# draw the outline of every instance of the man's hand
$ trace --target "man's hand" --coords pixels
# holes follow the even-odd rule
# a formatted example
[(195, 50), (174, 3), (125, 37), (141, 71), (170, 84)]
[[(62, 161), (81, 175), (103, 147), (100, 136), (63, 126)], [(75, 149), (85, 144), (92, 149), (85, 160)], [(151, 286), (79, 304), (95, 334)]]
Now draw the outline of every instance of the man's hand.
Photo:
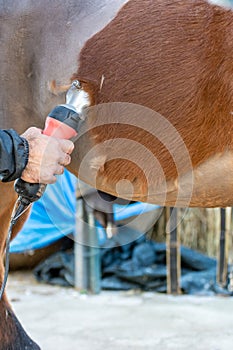
[(74, 144), (69, 140), (65, 140), (43, 135), (41, 130), (34, 127), (31, 127), (24, 132), (21, 136), (27, 140), (29, 145), (29, 157), (27, 165), (22, 174), (21, 178), (25, 181), (33, 183), (38, 183), (51, 184), (56, 182), (56, 178), (55, 175), (61, 175), (64, 171), (64, 166), (66, 166), (70, 163), (71, 159), (70, 155), (74, 148)]

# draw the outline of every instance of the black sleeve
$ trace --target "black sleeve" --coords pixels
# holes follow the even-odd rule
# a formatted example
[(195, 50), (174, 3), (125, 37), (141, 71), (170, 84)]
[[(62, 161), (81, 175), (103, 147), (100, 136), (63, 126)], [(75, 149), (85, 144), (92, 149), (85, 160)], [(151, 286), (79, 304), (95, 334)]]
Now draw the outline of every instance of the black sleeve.
[(21, 175), (28, 162), (29, 148), (27, 140), (19, 136), (14, 130), (10, 129), (11, 130), (0, 130), (0, 180), (3, 182), (9, 182), (21, 177)]

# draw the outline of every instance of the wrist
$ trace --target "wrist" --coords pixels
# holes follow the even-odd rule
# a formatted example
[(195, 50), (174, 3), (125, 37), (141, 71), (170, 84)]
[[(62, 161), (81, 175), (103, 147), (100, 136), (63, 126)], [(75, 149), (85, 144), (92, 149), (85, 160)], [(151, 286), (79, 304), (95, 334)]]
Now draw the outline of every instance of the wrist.
[(20, 136), (15, 130), (11, 129), (8, 130), (4, 130), (5, 138), (9, 148), (5, 151), (8, 156), (7, 163), (5, 166), (5, 171), (1, 175), (1, 182), (9, 182), (21, 177), (22, 173), (27, 165), (29, 156), (29, 146), (28, 142), (25, 138)]
[(21, 136), (22, 143), (23, 141), (24, 153), (24, 159), (25, 163), (23, 168), (25, 169), (26, 165), (27, 167), (29, 156), (29, 143), (26, 138), (22, 137)]

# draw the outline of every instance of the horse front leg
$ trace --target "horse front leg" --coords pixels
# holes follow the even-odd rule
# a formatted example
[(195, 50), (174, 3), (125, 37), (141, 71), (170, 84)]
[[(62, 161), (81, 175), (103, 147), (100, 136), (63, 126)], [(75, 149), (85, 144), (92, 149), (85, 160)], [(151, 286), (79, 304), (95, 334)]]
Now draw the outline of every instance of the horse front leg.
[[(20, 350), (24, 349), (33, 350), (38, 350), (40, 349), (37, 344), (33, 342), (24, 330), (19, 321), (15, 315), (7, 299), (5, 291), (2, 298), (0, 301), (0, 348), (3, 350)], [(0, 288), (2, 284), (4, 276), (4, 262), (3, 264), (4, 256), (5, 244), (12, 211), (17, 197), (14, 191), (12, 183), (8, 184), (0, 183), (0, 191), (1, 195), (0, 200)], [(25, 213), (18, 221), (14, 228), (12, 233), (12, 237), (15, 237), (16, 235), (22, 227), (29, 213)]]

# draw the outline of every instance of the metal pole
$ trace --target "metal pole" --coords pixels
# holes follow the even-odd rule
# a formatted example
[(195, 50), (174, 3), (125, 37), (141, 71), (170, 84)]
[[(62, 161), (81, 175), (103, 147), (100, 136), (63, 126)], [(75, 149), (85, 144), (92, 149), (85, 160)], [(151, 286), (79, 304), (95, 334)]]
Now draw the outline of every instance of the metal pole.
[(75, 271), (75, 288), (82, 291), (89, 291), (92, 293), (96, 294), (100, 293), (101, 287), (100, 253), (100, 250), (98, 242), (98, 238), (96, 230), (94, 214), (92, 209), (86, 205), (84, 199), (79, 199), (77, 202), (76, 223), (76, 227), (74, 249)]
[(180, 233), (177, 227), (177, 208), (166, 208), (166, 219), (167, 223), (166, 228), (166, 242), (167, 246), (166, 250), (167, 270), (167, 294), (180, 294), (180, 279), (181, 269), (180, 246)]
[(217, 281), (220, 286), (225, 287), (227, 286), (228, 278), (228, 246), (230, 223), (231, 212), (231, 208), (221, 208), (220, 211), (220, 232), (219, 251), (218, 255), (217, 276)]

